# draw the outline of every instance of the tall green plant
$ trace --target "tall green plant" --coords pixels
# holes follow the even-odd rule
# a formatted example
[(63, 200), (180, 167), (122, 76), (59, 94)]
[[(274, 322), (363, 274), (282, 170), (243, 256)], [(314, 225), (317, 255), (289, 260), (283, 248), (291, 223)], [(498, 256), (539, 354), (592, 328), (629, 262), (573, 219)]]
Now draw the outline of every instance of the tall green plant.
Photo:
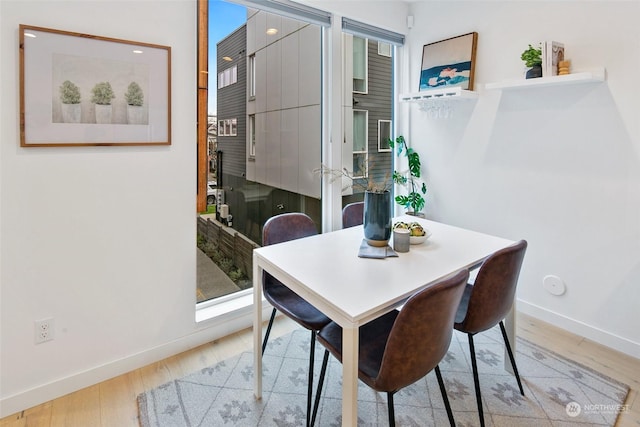
[(398, 195), (394, 198), (396, 202), (407, 209), (411, 209), (415, 213), (421, 212), (425, 205), (425, 200), (423, 196), (427, 191), (426, 184), (420, 180), (421, 176), (421, 163), (419, 154), (410, 147), (403, 136), (398, 136), (395, 141), (389, 140), (389, 145), (396, 148), (396, 154), (399, 156), (404, 154), (408, 161), (408, 172), (393, 171), (393, 181), (397, 184), (408, 187), (408, 195)]

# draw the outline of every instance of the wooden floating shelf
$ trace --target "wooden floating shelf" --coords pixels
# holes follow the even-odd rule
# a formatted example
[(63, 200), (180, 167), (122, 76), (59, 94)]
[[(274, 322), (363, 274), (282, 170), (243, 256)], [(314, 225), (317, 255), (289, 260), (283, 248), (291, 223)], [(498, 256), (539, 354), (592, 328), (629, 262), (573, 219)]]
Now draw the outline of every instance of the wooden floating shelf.
[(459, 87), (454, 87), (438, 89), (432, 89), (415, 93), (401, 94), (399, 96), (399, 102), (416, 102), (418, 103), (426, 101), (446, 100), (475, 99), (478, 97), (478, 93), (471, 91), (462, 89)]
[(485, 90), (500, 90), (523, 89), (537, 87), (556, 86), (576, 84), (603, 82), (606, 78), (606, 72), (604, 68), (593, 71), (573, 73), (573, 74), (526, 79), (515, 80), (492, 83), (485, 84)]

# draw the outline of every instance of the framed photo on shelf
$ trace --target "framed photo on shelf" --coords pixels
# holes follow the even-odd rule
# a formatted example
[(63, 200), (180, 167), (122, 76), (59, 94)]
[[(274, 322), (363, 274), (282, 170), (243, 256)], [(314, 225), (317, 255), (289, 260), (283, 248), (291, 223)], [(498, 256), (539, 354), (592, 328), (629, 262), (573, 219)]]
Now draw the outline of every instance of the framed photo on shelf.
[(24, 25), (19, 25), (20, 81), (20, 145), (24, 147), (75, 146), (150, 145), (171, 145), (171, 47)]
[(465, 90), (473, 90), (475, 61), (478, 34), (473, 32), (459, 36), (424, 45), (423, 49), (419, 85), (419, 91), (423, 91), (458, 86)]

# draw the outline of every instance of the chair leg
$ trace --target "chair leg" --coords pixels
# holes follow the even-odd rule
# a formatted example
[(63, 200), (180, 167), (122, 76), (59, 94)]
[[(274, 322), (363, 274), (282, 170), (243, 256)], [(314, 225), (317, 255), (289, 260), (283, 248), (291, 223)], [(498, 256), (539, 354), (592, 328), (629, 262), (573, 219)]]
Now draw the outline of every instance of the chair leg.
[(263, 340), (262, 349), (262, 353), (263, 355), (266, 348), (267, 342), (271, 329), (276, 313), (276, 310), (277, 309), (273, 308), (272, 314), (271, 314), (267, 329)]
[(480, 423), (481, 427), (485, 427), (483, 412), (482, 401), (479, 380), (477, 364), (474, 345), (473, 338), (473, 334), (468, 334), (468, 338), (472, 364), (473, 375), (476, 395), (478, 411), (479, 415)]
[(314, 367), (315, 347), (316, 332), (312, 329), (311, 333), (310, 350), (310, 354), (308, 374), (308, 382), (307, 403), (306, 426), (309, 427), (311, 422), (311, 412), (312, 408), (311, 406), (313, 390), (313, 371)]
[(522, 396), (524, 396), (523, 386), (522, 386), (520, 377), (517, 368), (508, 337), (506, 333), (505, 327), (503, 321), (499, 323), (504, 341), (516, 379)]
[(439, 366), (435, 366), (435, 371), (443, 399), (448, 417), (451, 427), (455, 427), (455, 423), (449, 400), (447, 394), (442, 376), (440, 371)]
[(315, 398), (313, 410), (310, 425), (310, 427), (313, 427), (317, 414), (320, 399), (326, 372), (329, 354), (330, 354), (328, 350), (325, 350), (321, 369), (318, 386)]
[(393, 392), (387, 392), (388, 404), (388, 405), (389, 427), (395, 427), (395, 420), (394, 407), (393, 396)]

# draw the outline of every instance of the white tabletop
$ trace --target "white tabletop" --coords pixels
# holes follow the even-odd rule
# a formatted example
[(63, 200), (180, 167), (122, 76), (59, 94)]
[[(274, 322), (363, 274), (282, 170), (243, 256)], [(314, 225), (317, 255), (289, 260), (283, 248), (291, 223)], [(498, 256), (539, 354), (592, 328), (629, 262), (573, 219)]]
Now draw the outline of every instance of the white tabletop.
[[(513, 241), (411, 216), (402, 216), (393, 220), (407, 222), (418, 221), (431, 232), (431, 237), (422, 245), (411, 245), (409, 252), (382, 259), (358, 258), (358, 251), (363, 238), (363, 227), (359, 226), (264, 247), (254, 250), (254, 309), (259, 311), (254, 318), (254, 351), (260, 353), (261, 331), (261, 272), (263, 268), (344, 328), (343, 389), (343, 425), (350, 425), (357, 418), (357, 327), (389, 311), (400, 304), (416, 291), (460, 269), (476, 266), (492, 253), (514, 243)], [(257, 397), (261, 397), (261, 378), (256, 378), (255, 392)], [(256, 377), (261, 376), (261, 361), (256, 357)]]

